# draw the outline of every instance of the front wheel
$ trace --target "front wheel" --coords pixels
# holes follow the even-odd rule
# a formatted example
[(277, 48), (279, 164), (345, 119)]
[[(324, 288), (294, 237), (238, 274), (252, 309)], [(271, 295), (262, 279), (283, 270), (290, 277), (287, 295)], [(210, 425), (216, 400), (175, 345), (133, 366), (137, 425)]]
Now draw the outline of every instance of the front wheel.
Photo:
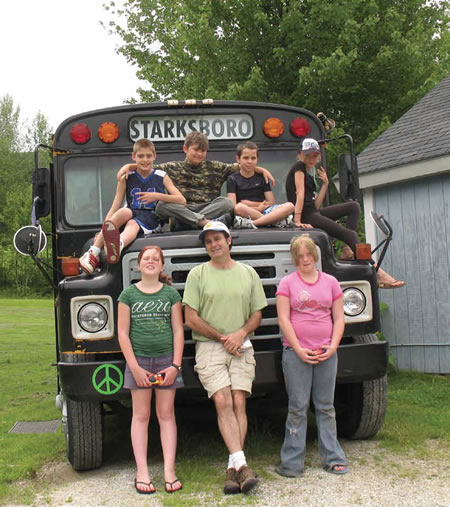
[[(335, 401), (337, 427), (339, 435), (347, 438), (356, 439), (366, 439), (375, 435), (381, 428), (385, 417), (387, 402), (387, 374), (382, 377), (374, 380), (348, 384), (336, 384)], [(375, 334), (367, 334), (354, 337), (356, 343), (370, 343), (378, 340)]]
[[(67, 399), (62, 392), (58, 397), (58, 404), (62, 411), (62, 420), (66, 443), (66, 450), (68, 459), (72, 466), (76, 470), (87, 470), (97, 468), (101, 466), (103, 457), (103, 424), (102, 405), (100, 402), (84, 401), (75, 401)], [(87, 361), (84, 355), (71, 354), (63, 358), (68, 362), (79, 363)]]
[(103, 447), (103, 440), (101, 403), (97, 402), (81, 402), (69, 400), (63, 400), (63, 420), (66, 415), (63, 425), (66, 439), (66, 450), (68, 459), (72, 466), (76, 470), (87, 470), (100, 467), (102, 463)]

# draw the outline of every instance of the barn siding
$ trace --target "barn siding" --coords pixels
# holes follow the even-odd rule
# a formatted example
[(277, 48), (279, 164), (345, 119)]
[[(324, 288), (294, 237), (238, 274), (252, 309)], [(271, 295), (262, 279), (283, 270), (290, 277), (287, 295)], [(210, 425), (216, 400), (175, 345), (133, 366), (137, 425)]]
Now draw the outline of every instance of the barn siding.
[(383, 264), (383, 268), (395, 277), (407, 281), (404, 288), (393, 290), (380, 290), (380, 300), (389, 306), (382, 314), (382, 332), (393, 346), (392, 351), (397, 366), (401, 369), (434, 373), (450, 373), (450, 298), (449, 281), (450, 247), (449, 216), (450, 174), (445, 174), (374, 189), (374, 208), (376, 212), (385, 216), (393, 228), (393, 239)]

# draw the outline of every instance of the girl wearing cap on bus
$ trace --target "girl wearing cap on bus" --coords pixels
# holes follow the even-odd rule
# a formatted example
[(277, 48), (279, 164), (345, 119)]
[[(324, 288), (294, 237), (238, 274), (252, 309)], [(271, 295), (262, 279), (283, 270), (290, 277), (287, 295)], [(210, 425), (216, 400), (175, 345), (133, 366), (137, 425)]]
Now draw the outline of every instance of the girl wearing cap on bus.
[(118, 336), (120, 345), (126, 361), (124, 380), (124, 388), (130, 389), (132, 400), (131, 440), (137, 467), (137, 471), (134, 485), (137, 492), (141, 494), (151, 494), (156, 491), (149, 474), (147, 463), (148, 428), (153, 390), (156, 397), (156, 414), (159, 422), (163, 454), (165, 489), (170, 494), (183, 488), (175, 472), (175, 461), (177, 441), (177, 430), (174, 405), (176, 389), (182, 387), (181, 366), (183, 352), (184, 336), (181, 303), (181, 298), (176, 289), (166, 284), (170, 279), (163, 273), (164, 261), (162, 250), (156, 246), (146, 246), (140, 252), (138, 258), (138, 268), (141, 274), (141, 280), (123, 290), (118, 301)]
[[(320, 148), (318, 142), (311, 138), (305, 138), (302, 143), (298, 155), (298, 160), (289, 171), (286, 181), (286, 193), (288, 201), (294, 204), (294, 225), (303, 228), (320, 228), (331, 236), (341, 240), (345, 243), (340, 260), (353, 260), (356, 246), (359, 241), (356, 231), (360, 212), (360, 204), (354, 200), (321, 208), (328, 188), (328, 179), (327, 174), (323, 167), (317, 168), (317, 175), (322, 182), (321, 188), (315, 198), (316, 185), (313, 177), (310, 173), (320, 161)], [(403, 286), (406, 282), (397, 280), (380, 268), (377, 273), (379, 288), (397, 288)], [(335, 221), (342, 217), (347, 217), (346, 228)]]

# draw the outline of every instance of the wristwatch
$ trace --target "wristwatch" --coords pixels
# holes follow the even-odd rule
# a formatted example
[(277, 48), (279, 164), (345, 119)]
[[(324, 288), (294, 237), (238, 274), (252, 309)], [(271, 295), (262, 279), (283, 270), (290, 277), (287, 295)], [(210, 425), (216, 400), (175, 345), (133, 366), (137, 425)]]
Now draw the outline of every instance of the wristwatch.
[(182, 366), (180, 365), (178, 365), (174, 363), (172, 363), (171, 366), (175, 368), (180, 372), (182, 371)]

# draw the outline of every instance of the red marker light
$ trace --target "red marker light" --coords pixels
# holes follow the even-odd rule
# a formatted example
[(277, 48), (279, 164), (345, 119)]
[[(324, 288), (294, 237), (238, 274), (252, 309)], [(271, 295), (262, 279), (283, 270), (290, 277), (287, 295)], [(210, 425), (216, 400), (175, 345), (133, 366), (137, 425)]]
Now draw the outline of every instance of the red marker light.
[(90, 140), (91, 136), (91, 132), (88, 126), (84, 123), (78, 123), (73, 125), (70, 132), (70, 136), (73, 142), (80, 144), (84, 144)]
[(119, 135), (119, 128), (115, 123), (111, 122), (105, 122), (100, 125), (98, 131), (98, 135), (99, 139), (105, 143), (109, 144), (114, 142), (118, 139)]
[(280, 119), (275, 117), (271, 117), (264, 122), (263, 131), (266, 136), (270, 138), (278, 138), (283, 134), (284, 130), (284, 124)]
[(310, 130), (310, 126), (306, 118), (302, 117), (295, 117), (290, 124), (290, 130), (292, 134), (296, 137), (304, 137), (308, 134)]

